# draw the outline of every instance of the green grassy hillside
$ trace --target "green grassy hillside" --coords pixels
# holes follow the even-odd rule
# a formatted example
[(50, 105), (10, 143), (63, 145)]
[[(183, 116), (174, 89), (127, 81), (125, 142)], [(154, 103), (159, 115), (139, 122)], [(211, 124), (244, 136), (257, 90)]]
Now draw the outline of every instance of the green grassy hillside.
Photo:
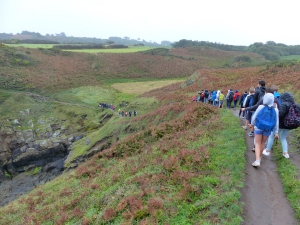
[[(82, 223), (97, 224), (146, 223), (150, 224), (161, 223), (167, 223), (192, 224), (196, 222), (213, 223), (217, 221), (223, 224), (237, 224), (241, 222), (241, 206), (239, 202), (240, 194), (238, 189), (243, 186), (243, 176), (240, 172), (244, 165), (244, 161), (235, 164), (235, 159), (243, 156), (245, 147), (241, 133), (239, 138), (241, 142), (237, 142), (238, 121), (232, 117), (230, 112), (225, 110), (221, 112), (211, 106), (194, 104), (176, 91), (170, 93), (162, 101), (159, 108), (133, 120), (131, 127), (140, 126), (140, 120), (148, 120), (152, 126), (148, 126), (142, 131), (123, 139), (104, 152), (93, 157), (90, 161), (44, 185), (6, 207), (1, 209), (1, 222), (9, 224), (28, 224), (32, 223), (43, 224), (71, 224)], [(170, 105), (171, 96), (175, 101)], [(224, 150), (220, 152), (220, 146)]]
[[(171, 49), (167, 51), (153, 51), (142, 53), (108, 54), (67, 53), (59, 51), (1, 47), (0, 86), (0, 115), (2, 127), (10, 124), (16, 117), (22, 119), (22, 124), (28, 124), (26, 120), (38, 120), (42, 117), (50, 117), (76, 133), (84, 133), (90, 141), (87, 145), (83, 138), (74, 144), (72, 157), (68, 158), (67, 165), (74, 159), (90, 150), (105, 140), (108, 148), (73, 170), (66, 172), (52, 181), (39, 186), (28, 194), (0, 209), (0, 224), (241, 224), (243, 220), (240, 188), (244, 185), (245, 150), (244, 135), (240, 130), (239, 120), (227, 109), (218, 109), (209, 105), (189, 101), (192, 95), (196, 95), (200, 89), (219, 89), (225, 92), (230, 88), (244, 90), (257, 84), (258, 79), (265, 79), (268, 84), (276, 84), (280, 86), (280, 92), (291, 91), (299, 99), (300, 72), (298, 63), (280, 65), (272, 64), (261, 66), (265, 61), (255, 54), (248, 54), (253, 60), (251, 65), (258, 63), (260, 67), (251, 67), (233, 61), (240, 53), (201, 48)], [(135, 117), (119, 117), (118, 113), (97, 107), (98, 102), (112, 103), (123, 110), (136, 110), (139, 114)], [(174, 78), (174, 83), (155, 89), (147, 81), (169, 81)], [(20, 110), (32, 109), (31, 118), (20, 117)], [(288, 190), (296, 194), (297, 183)], [(23, 60), (30, 62), (24, 66)]]

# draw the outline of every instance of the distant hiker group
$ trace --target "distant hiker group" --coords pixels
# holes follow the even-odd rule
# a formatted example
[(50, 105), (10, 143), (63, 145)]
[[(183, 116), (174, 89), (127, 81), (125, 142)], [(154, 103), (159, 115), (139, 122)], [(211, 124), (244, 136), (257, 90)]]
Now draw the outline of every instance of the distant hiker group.
[(214, 90), (210, 91), (206, 90), (201, 90), (203, 91), (198, 92), (198, 96), (192, 96), (192, 101), (202, 102), (204, 103), (211, 104), (217, 107), (222, 108), (223, 108), (223, 104), (225, 100), (226, 104), (227, 109), (228, 108), (231, 108), (233, 102), (233, 107), (236, 109), (238, 102), (241, 104), (241, 95), (239, 91), (237, 89), (235, 92), (231, 89), (230, 88), (225, 96), (221, 90)]
[(242, 95), (238, 90), (233, 91), (232, 89), (229, 89), (225, 97), (220, 90), (214, 91), (203, 90), (198, 93), (199, 96), (193, 96), (191, 101), (201, 102), (222, 108), (224, 102), (226, 102), (226, 108), (232, 108), (232, 102), (234, 110), (240, 105), (239, 117), (245, 120), (245, 125), (241, 127), (246, 130), (250, 128), (249, 136), (254, 138), (254, 146), (252, 150), (255, 154), (255, 160), (252, 164), (253, 167), (259, 167), (261, 163), (262, 155), (263, 154), (269, 157), (274, 140), (275, 139), (279, 139), (281, 143), (283, 152), (282, 154), (285, 158), (289, 158), (287, 141), (286, 139), (291, 129), (297, 129), (300, 125), (300, 106), (296, 104), (293, 95), (289, 92), (285, 92), (281, 94), (278, 93), (278, 88), (275, 84), (267, 88), (264, 80), (260, 80), (257, 87), (252, 87), (248, 90), (245, 90)]
[(119, 116), (125, 117), (123, 116), (128, 117), (126, 116), (132, 117), (132, 115), (135, 116), (137, 116), (137, 113), (134, 109), (133, 113), (132, 111), (124, 111), (120, 109), (118, 110)]
[(201, 102), (208, 104), (211, 104), (218, 107), (222, 108), (224, 99), (224, 94), (219, 90), (214, 90), (210, 91), (206, 90), (203, 90), (198, 92), (198, 96), (192, 96), (192, 101)]
[[(118, 109), (118, 112), (119, 116), (126, 117), (128, 117), (137, 116), (137, 112), (136, 110), (130, 111), (124, 111), (120, 109)], [(114, 111), (116, 107), (112, 104), (103, 103), (99, 102), (98, 106), (102, 108), (106, 108), (110, 109)]]
[(103, 103), (99, 102), (98, 106), (102, 108), (108, 108), (114, 110), (115, 110), (115, 106), (112, 104)]

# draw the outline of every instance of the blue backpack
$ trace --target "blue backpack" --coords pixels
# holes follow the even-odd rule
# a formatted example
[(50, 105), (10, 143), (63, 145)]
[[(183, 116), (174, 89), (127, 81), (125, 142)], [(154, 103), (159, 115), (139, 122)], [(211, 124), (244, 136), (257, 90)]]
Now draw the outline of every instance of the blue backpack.
[(259, 129), (265, 131), (273, 131), (273, 130), (276, 125), (276, 113), (274, 107), (270, 107), (266, 105), (264, 105), (264, 106), (258, 113), (256, 117), (255, 126)]
[(249, 104), (249, 108), (250, 107), (254, 105), (254, 96), (250, 96)]
[(281, 96), (278, 92), (274, 92), (274, 97), (278, 99), (279, 106), (280, 105), (282, 104), (282, 101), (280, 97)]
[(250, 107), (254, 105), (253, 102), (254, 104), (254, 95), (249, 95), (247, 99), (248, 103), (249, 104), (245, 106), (247, 107)]

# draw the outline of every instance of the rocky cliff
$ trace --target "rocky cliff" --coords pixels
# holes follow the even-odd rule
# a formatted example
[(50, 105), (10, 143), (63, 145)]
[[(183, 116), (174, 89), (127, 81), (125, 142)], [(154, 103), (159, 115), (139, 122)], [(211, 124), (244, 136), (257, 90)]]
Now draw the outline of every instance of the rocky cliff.
[[(31, 190), (40, 184), (43, 184), (61, 174), (65, 169), (65, 160), (72, 158), (72, 144), (80, 139), (85, 138), (85, 142), (88, 146), (91, 142), (85, 135), (79, 131), (75, 131), (72, 127), (67, 125), (64, 120), (59, 120), (52, 117), (42, 116), (38, 118), (33, 118), (30, 108), (20, 112), (20, 118), (16, 119), (10, 119), (4, 122), (0, 122), (1, 127), (0, 130), (0, 207), (15, 199), (21, 195)], [(68, 169), (74, 168), (79, 164), (85, 161), (98, 152), (110, 147), (113, 136), (108, 136), (97, 141), (87, 153), (69, 161)], [(103, 116), (100, 122), (99, 127), (104, 125), (112, 116), (111, 112)], [(79, 127), (78, 130), (84, 130)]]
[(43, 168), (43, 170), (50, 170), (50, 168), (46, 166), (54, 163), (60, 170), (63, 167), (53, 162), (60, 161), (68, 154), (68, 148), (75, 139), (73, 135), (69, 134), (63, 127), (58, 124), (52, 124), (45, 121), (39, 121), (40, 125), (43, 124), (39, 129), (30, 129), (22, 130), (16, 123), (14, 126), (3, 128), (0, 134), (0, 182), (8, 178), (14, 177), (20, 173), (29, 171), (38, 168)]

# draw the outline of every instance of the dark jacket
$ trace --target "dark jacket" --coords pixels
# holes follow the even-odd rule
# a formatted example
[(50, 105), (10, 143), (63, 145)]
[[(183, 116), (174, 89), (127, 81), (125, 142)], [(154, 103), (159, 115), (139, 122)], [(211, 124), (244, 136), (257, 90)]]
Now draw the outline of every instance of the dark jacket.
[(205, 90), (204, 95), (205, 98), (208, 98), (209, 96), (209, 91), (207, 90)]
[(242, 106), (243, 102), (248, 94), (246, 93), (244, 93), (241, 97), (239, 103), (240, 106), (241, 104)]
[(283, 92), (285, 93), (281, 94), (280, 98), (282, 102), (279, 107), (279, 128), (282, 129), (290, 129), (285, 127), (283, 121), (284, 117), (288, 114), (289, 109), (292, 103), (294, 103), (294, 98), (291, 93), (287, 92)]
[(249, 110), (247, 109), (249, 108), (251, 99), (254, 98), (254, 94), (250, 94), (247, 99), (245, 105), (245, 110)]
[(226, 97), (227, 97), (227, 101), (233, 102), (231, 101), (233, 101), (234, 93), (232, 90), (230, 90)]
[[(257, 111), (255, 110), (259, 107), (258, 106), (263, 104), (263, 97), (261, 100), (254, 105), (249, 107), (245, 108), (245, 110), (250, 111)], [(278, 104), (276, 105), (279, 106), (279, 100), (278, 99), (274, 97), (274, 103)]]
[(265, 93), (266, 89), (266, 86), (261, 86), (261, 87), (256, 89), (256, 91), (254, 95), (254, 103), (253, 103), (254, 105), (260, 101), (263, 97)]

